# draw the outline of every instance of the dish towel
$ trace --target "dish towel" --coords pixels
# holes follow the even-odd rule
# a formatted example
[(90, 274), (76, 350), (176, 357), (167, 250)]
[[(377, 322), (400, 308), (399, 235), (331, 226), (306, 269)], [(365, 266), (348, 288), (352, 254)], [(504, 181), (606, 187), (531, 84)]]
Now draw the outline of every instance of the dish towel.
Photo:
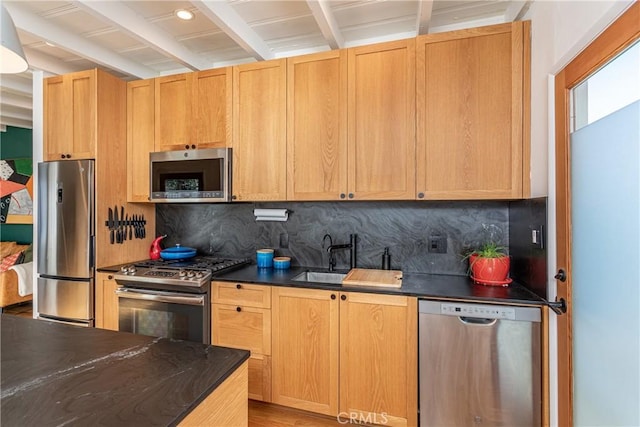
[(24, 296), (29, 295), (33, 293), (33, 262), (24, 263), (12, 266), (8, 269), (15, 271), (18, 277), (18, 292), (19, 296)]

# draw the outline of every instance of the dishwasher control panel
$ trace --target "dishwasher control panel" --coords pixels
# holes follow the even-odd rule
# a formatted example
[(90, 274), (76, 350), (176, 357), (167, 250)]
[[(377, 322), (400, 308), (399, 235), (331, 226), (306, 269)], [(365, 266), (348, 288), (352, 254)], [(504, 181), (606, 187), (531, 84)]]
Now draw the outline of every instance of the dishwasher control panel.
[(499, 319), (516, 320), (516, 315), (515, 308), (511, 307), (491, 305), (473, 304), (449, 303), (440, 303), (440, 314), (444, 315), (464, 317), (470, 317), (492, 319)]

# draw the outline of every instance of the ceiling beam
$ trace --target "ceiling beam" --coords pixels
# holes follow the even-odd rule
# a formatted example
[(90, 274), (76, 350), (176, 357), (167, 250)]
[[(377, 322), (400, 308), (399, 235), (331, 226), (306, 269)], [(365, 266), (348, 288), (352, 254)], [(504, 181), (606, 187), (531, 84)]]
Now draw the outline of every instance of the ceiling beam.
[(27, 96), (31, 96), (32, 92), (32, 84), (30, 80), (21, 77), (9, 75), (0, 75), (0, 85), (3, 91), (5, 90), (9, 92), (15, 93), (19, 95), (22, 94), (27, 94)]
[(416, 23), (417, 35), (427, 34), (432, 15), (433, 7), (433, 0), (418, 0), (418, 8), (417, 19)]
[(142, 79), (155, 77), (159, 74), (150, 68), (128, 59), (87, 39), (72, 33), (51, 23), (51, 22), (32, 13), (23, 8), (18, 2), (4, 2), (5, 6), (9, 11), (17, 28), (54, 44), (59, 48), (66, 50), (110, 69)]
[(31, 108), (26, 109), (17, 107), (13, 107), (9, 106), (3, 104), (0, 112), (0, 116), (4, 118), (14, 119), (19, 120), (28, 120), (28, 121), (32, 120), (32, 112)]
[(0, 125), (5, 126), (11, 126), (15, 127), (31, 129), (33, 128), (32, 121), (30, 120), (25, 120), (6, 118), (0, 116)]
[(202, 1), (192, 1), (192, 4), (199, 9), (201, 13), (209, 19), (248, 53), (257, 60), (264, 60), (273, 59), (275, 56), (267, 44), (243, 19), (226, 1), (212, 0), (204, 0)]
[(526, 12), (528, 8), (529, 1), (510, 1), (509, 5), (504, 15), (505, 22), (513, 22), (522, 19), (522, 17)]
[(158, 27), (150, 23), (131, 9), (120, 2), (98, 2), (94, 0), (79, 0), (74, 3), (84, 10), (101, 20), (110, 24), (135, 39), (166, 56), (170, 57), (184, 66), (195, 71), (211, 68), (212, 64), (205, 61)]
[(345, 47), (344, 38), (327, 1), (325, 0), (307, 0), (307, 3), (325, 39), (332, 49), (339, 49)]
[(69, 64), (49, 55), (43, 53), (35, 49), (27, 47), (23, 47), (30, 69), (37, 69), (52, 75), (60, 75), (78, 71), (80, 71), (80, 69), (70, 66)]
[(0, 100), (1, 104), (0, 109), (4, 108), (6, 106), (31, 110), (32, 108), (32, 98), (28, 96), (24, 96), (18, 95), (14, 93), (4, 92), (0, 92)]

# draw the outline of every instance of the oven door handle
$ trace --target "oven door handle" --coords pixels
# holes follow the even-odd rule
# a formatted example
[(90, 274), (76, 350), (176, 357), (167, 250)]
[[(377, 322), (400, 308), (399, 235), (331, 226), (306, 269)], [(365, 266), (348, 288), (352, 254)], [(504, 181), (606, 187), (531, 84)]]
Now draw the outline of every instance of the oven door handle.
[(187, 305), (204, 306), (205, 300), (205, 296), (200, 296), (176, 293), (126, 288), (119, 288), (114, 291), (119, 298), (125, 298), (132, 299), (153, 301), (157, 302), (174, 303)]

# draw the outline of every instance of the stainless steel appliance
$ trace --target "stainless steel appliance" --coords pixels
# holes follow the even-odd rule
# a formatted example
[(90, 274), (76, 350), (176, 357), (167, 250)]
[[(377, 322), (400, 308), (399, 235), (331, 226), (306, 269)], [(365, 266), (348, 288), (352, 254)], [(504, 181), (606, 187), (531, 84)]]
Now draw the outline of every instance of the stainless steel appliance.
[(541, 308), (424, 300), (419, 303), (419, 362), (420, 426), (540, 426), (542, 418), (541, 375)]
[(212, 273), (227, 271), (249, 263), (250, 259), (236, 259), (198, 256), (190, 260), (156, 261), (146, 261), (124, 266), (113, 276), (120, 287), (116, 290), (119, 308), (119, 330), (138, 334), (201, 342), (208, 344), (211, 342), (211, 285)]
[(37, 286), (37, 317), (49, 320), (86, 326), (93, 326), (94, 312), (94, 244), (95, 240), (94, 227), (94, 160), (68, 160), (38, 163), (38, 223), (37, 250), (38, 256), (37, 267), (38, 271)]
[(205, 149), (150, 153), (150, 200), (156, 202), (226, 202), (231, 201), (231, 167), (232, 155), (231, 148), (220, 148), (216, 149)]

